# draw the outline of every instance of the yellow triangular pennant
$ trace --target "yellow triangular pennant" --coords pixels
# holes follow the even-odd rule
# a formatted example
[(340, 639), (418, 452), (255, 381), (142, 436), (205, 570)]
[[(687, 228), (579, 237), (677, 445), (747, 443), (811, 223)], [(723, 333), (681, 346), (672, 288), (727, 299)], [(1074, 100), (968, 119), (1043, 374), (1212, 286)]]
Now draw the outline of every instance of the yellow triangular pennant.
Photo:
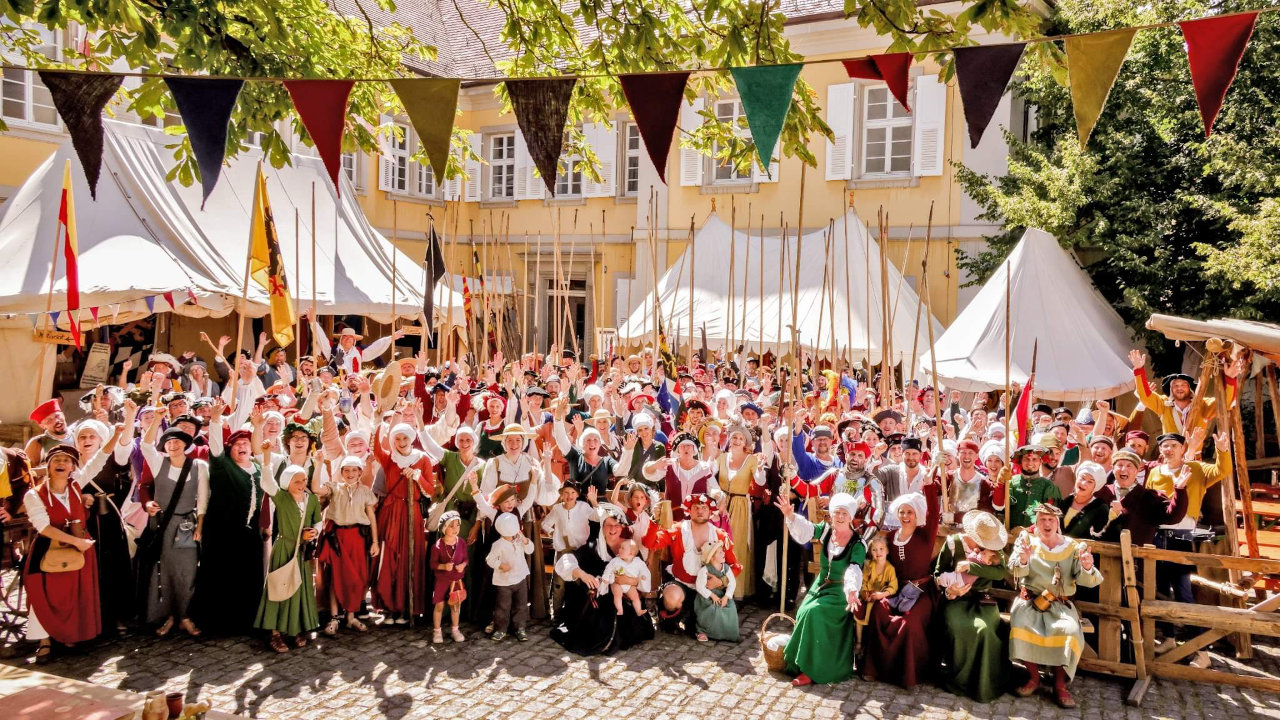
[(1069, 38), (1064, 41), (1069, 75), (1069, 82), (1081, 148), (1085, 147), (1104, 106), (1136, 32), (1133, 27), (1114, 31)]

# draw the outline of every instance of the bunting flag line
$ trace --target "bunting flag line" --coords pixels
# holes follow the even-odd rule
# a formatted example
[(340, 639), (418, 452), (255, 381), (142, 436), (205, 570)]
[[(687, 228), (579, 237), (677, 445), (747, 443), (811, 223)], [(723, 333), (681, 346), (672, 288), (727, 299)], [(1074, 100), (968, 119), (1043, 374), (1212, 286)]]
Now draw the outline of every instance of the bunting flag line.
[(148, 296), (145, 299), (144, 297), (149, 313), (155, 314), (154, 313), (155, 296)]
[(569, 106), (576, 81), (575, 77), (562, 79), (507, 80), (505, 84), (517, 122), (534, 163), (540, 174), (548, 193), (554, 197), (559, 158), (562, 150)]
[(1114, 31), (1068, 38), (1064, 43), (1069, 77), (1069, 86), (1081, 149), (1085, 148), (1101, 113), (1136, 33), (1135, 29), (1123, 29)]
[(409, 119), (430, 162), (438, 185), (445, 179), (452, 130), (455, 122), (460, 84), (458, 79), (428, 78), (393, 80), (389, 83), (404, 106)]
[(123, 76), (112, 74), (69, 73), (50, 70), (38, 70), (39, 77), (49, 91), (53, 103), (67, 130), (88, 182), (91, 198), (96, 200), (96, 186), (100, 175), (103, 153), (104, 134), (102, 112), (106, 104), (123, 83)]
[(977, 147), (1000, 101), (1025, 49), (1025, 42), (1016, 44), (962, 47), (954, 49), (955, 72), (972, 148)]
[(433, 218), (428, 214), (428, 241), (424, 259), (425, 285), (423, 296), (423, 309), (426, 325), (426, 331), (429, 333), (434, 325), (434, 293), (440, 279), (444, 276), (446, 267), (442, 251), (442, 244), (435, 227)]
[(59, 318), (61, 314), (61, 311), (52, 311), (48, 314), (50, 315), (53, 327), (56, 328), (58, 323)]
[(908, 92), (909, 84), (909, 70), (913, 58), (912, 54), (903, 52), (874, 55), (864, 58), (859, 58), (841, 61), (849, 78), (884, 81), (897, 101), (910, 112)]
[(632, 74), (619, 76), (619, 81), (646, 150), (662, 182), (666, 183), (665, 175), (668, 156), (690, 72), (676, 72), (659, 74)]
[(786, 65), (730, 68), (736, 85), (762, 170), (771, 175), (772, 152), (780, 134), (788, 111), (791, 105), (794, 88), (803, 64), (798, 63)]
[(99, 307), (91, 307), (89, 310), (96, 327), (99, 317)]
[(120, 304), (114, 304), (111, 306), (112, 316), (112, 324), (116, 324), (116, 323), (120, 309)]
[[(71, 176), (71, 164), (68, 158), (64, 165), (63, 181), (58, 218), (58, 242), (62, 245), (66, 269), (65, 273), (66, 287), (66, 305), (70, 329), (76, 348), (81, 349), (81, 336), (78, 317), (79, 302), (78, 261), (78, 244)], [(58, 250), (55, 244), (54, 254)]]
[(355, 82), (347, 80), (286, 80), (284, 84), (292, 99), (299, 116), (327, 170), (336, 192), (340, 196), (339, 176), (342, 170), (342, 143), (349, 97)]
[(166, 82), (185, 127), (200, 174), (202, 187), (202, 210), (219, 178), (225, 153), (230, 118), (244, 83), (242, 79), (194, 78), (165, 78)]
[(1258, 12), (1240, 14), (1186, 21), (1178, 23), (1185, 39), (1191, 75), (1206, 137), (1210, 135), (1229, 88), (1235, 77), (1244, 52), (1251, 37)]
[(176, 305), (173, 292), (172, 291), (168, 291), (164, 293), (163, 292), (163, 296), (172, 309), (176, 310)]
[(296, 319), (291, 297), (289, 293), (284, 264), (268, 196), (265, 177), (259, 161), (256, 176), (250, 238), (250, 272), (252, 279), (270, 294), (270, 313), (273, 337), (280, 346), (285, 347), (293, 342)]

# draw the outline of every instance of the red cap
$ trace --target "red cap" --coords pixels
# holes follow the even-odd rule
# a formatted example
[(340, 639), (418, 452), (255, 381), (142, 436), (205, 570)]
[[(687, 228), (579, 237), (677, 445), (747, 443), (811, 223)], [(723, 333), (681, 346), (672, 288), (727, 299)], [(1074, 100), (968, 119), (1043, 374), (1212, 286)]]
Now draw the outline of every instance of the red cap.
[(980, 445), (971, 439), (965, 439), (958, 444), (957, 449), (960, 450), (968, 448), (975, 452), (981, 452)]
[(846, 451), (849, 453), (858, 452), (862, 452), (866, 458), (870, 458), (872, 454), (870, 446), (865, 442), (860, 440), (855, 442), (846, 443)]
[(46, 419), (55, 414), (62, 412), (59, 398), (52, 398), (37, 406), (31, 413), (29, 417), (31, 421), (37, 424), (41, 424)]

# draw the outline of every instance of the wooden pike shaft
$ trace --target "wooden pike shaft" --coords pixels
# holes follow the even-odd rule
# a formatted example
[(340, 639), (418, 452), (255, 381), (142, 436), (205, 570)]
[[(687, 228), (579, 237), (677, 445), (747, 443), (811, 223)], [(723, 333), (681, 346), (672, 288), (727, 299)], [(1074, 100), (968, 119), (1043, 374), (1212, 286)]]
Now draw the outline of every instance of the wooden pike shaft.
[[(935, 465), (941, 477), (942, 495), (942, 508), (944, 513), (950, 513), (949, 478), (943, 467), (943, 452), (944, 432), (942, 424), (941, 403), (941, 396), (936, 367), (936, 354), (934, 344), (934, 335), (932, 322), (927, 322), (930, 348), (931, 370), (934, 386), (935, 426), (937, 435), (935, 452), (936, 456)], [(933, 211), (933, 204), (931, 203), (926, 231), (925, 248), (925, 258), (922, 265), (922, 275), (926, 299), (929, 295), (927, 264), (930, 246)], [(930, 308), (929, 317), (933, 315)]]
[(730, 357), (734, 332), (735, 308), (734, 302), (735, 292), (736, 244), (736, 196), (731, 195), (731, 222), (729, 266), (728, 314), (724, 344), (725, 358)]
[[(1006, 426), (1012, 416), (1011, 399), (1011, 267), (1010, 262), (1006, 260), (1005, 268), (1006, 272), (1005, 332), (1004, 342), (1005, 346), (1005, 400)], [(1009, 438), (1010, 432), (1006, 429), (1004, 440), (1004, 458), (1007, 467), (1010, 462), (1010, 453)], [(1004, 513), (1004, 523), (1007, 531), (1010, 526), (1011, 520), (1010, 509), (1011, 503), (1006, 499)], [(1010, 467), (1008, 475), (1011, 479), (1012, 471)], [(1105, 418), (1103, 422), (1105, 428)]]
[(695, 217), (691, 217), (687, 247), (690, 261), (689, 290), (688, 302), (689, 306), (688, 367), (693, 369), (693, 358), (695, 354), (694, 345), (694, 300), (696, 265), (695, 222)]

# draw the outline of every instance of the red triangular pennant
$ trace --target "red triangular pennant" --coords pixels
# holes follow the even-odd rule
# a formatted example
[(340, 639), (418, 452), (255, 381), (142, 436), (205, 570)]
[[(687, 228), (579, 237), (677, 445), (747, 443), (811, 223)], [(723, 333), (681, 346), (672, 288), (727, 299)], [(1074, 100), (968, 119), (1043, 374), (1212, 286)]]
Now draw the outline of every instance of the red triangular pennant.
[(189, 288), (187, 291), (191, 302), (193, 305), (198, 306), (198, 299), (194, 290)]
[(320, 80), (291, 80), (284, 83), (323, 163), (336, 190), (340, 196), (339, 177), (341, 170), (341, 148), (349, 97), (354, 81)]
[(169, 291), (164, 293), (163, 292), (163, 296), (168, 303), (172, 309), (176, 309), (176, 306), (173, 291)]
[(1258, 12), (1253, 12), (1179, 22), (1186, 43), (1191, 75), (1206, 137), (1210, 135), (1228, 90), (1235, 77), (1244, 52), (1253, 31)]
[(678, 119), (689, 72), (622, 75), (619, 80), (646, 149), (662, 181), (666, 183), (665, 175), (667, 158)]
[(876, 80), (884, 81), (895, 98), (903, 107), (910, 111), (908, 91), (909, 85), (909, 70), (913, 58), (912, 54), (903, 52), (874, 55), (868, 57), (842, 61), (849, 78)]
[(89, 310), (95, 324), (95, 326), (98, 322), (99, 312), (99, 307), (90, 307)]

